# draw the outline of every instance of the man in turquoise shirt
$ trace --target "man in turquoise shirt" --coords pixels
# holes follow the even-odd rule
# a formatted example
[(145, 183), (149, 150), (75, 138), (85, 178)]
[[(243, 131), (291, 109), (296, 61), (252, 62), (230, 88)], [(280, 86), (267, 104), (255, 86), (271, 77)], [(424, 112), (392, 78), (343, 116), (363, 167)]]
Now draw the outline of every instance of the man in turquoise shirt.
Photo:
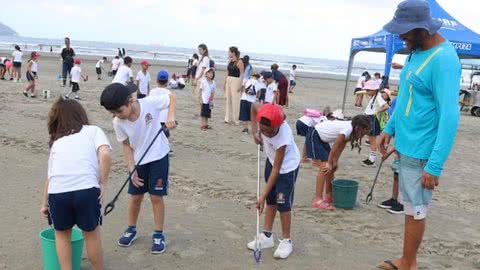
[(387, 32), (398, 34), (411, 52), (407, 59), (400, 76), (400, 89), (395, 112), (385, 128), (379, 140), (379, 149), (385, 157), (391, 137), (395, 135), (395, 147), (400, 157), (399, 175), (400, 179), (400, 189), (404, 200), (405, 210), (405, 229), (403, 255), (400, 259), (383, 262), (380, 266), (386, 269), (394, 269), (407, 270), (417, 269), (416, 255), (423, 238), (428, 208), (432, 197), (432, 192), (438, 184), (438, 180), (453, 145), (459, 118), (458, 93), (460, 88), (461, 66), (456, 52), (452, 45), (437, 32), (441, 26), (441, 22), (432, 19), (430, 8), (427, 2), (423, 0), (408, 0), (399, 4), (394, 17), (384, 28)]

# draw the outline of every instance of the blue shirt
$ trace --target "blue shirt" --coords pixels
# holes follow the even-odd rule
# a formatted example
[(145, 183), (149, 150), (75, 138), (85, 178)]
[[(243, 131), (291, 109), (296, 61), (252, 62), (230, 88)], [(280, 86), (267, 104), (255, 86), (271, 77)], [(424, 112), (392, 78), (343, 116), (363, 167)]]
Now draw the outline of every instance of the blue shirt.
[(392, 116), (393, 113), (395, 109), (397, 101), (397, 98), (396, 98), (391, 102), (390, 107), (387, 111), (388, 115), (391, 116)]
[(395, 147), (402, 154), (414, 158), (428, 160), (424, 171), (435, 176), (440, 176), (455, 139), (459, 118), (458, 94), (460, 87), (461, 65), (457, 54), (451, 43), (447, 41), (428, 50), (415, 52), (407, 59), (400, 76), (400, 89), (395, 112), (385, 127), (384, 132), (395, 137)]

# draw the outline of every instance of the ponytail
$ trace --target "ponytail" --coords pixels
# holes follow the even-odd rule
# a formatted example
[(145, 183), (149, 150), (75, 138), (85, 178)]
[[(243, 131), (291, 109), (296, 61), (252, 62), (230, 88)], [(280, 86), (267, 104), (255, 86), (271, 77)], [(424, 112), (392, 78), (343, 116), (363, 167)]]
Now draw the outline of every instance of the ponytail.
[(360, 130), (362, 129), (366, 129), (370, 130), (371, 128), (371, 123), (370, 118), (366, 115), (358, 115), (353, 118), (351, 123), (353, 129), (352, 133), (350, 137), (351, 151), (358, 147), (358, 153), (362, 152), (361, 151), (361, 141), (362, 137), (360, 134)]

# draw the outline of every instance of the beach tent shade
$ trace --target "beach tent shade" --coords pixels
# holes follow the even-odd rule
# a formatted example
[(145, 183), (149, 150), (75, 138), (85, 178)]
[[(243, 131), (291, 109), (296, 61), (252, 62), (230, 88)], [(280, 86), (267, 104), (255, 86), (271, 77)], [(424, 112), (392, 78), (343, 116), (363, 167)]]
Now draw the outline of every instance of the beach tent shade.
[[(390, 74), (392, 60), (395, 54), (408, 54), (404, 43), (398, 35), (391, 34), (383, 30), (381, 30), (369, 36), (358, 38), (353, 38), (351, 42), (351, 47), (344, 92), (342, 107), (344, 111), (349, 81), (351, 78), (351, 72), (354, 60), (356, 54), (362, 51), (371, 52), (381, 52), (386, 54), (384, 73), (387, 78)], [(457, 51), (460, 59), (480, 59), (480, 35), (469, 29), (458, 21), (447, 12), (434, 0), (428, 0), (432, 13), (433, 18), (441, 21), (443, 25), (439, 32), (443, 37), (450, 41)]]

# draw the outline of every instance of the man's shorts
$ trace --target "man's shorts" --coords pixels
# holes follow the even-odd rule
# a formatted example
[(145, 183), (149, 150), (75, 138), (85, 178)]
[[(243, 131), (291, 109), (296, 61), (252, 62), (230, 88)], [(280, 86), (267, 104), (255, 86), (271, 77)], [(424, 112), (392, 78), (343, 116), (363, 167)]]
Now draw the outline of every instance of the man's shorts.
[(391, 165), (392, 172), (396, 175), (398, 175), (399, 174), (400, 160), (394, 160)]
[(131, 181), (129, 181), (129, 186), (128, 193), (131, 195), (141, 195), (147, 193), (147, 192), (151, 195), (162, 196), (166, 196), (168, 193), (168, 189), (169, 183), (168, 179), (169, 169), (169, 158), (168, 153), (166, 156), (159, 160), (148, 163), (137, 167), (137, 174), (139, 178), (144, 180), (144, 185), (141, 187), (135, 187)]
[(422, 187), (422, 176), (427, 160), (423, 160), (409, 157), (399, 153), (400, 160), (399, 173), (399, 186), (403, 197), (406, 215), (413, 216), (417, 220), (425, 219), (432, 197), (432, 190), (429, 190)]
[(92, 231), (96, 229), (96, 227), (102, 223), (101, 204), (99, 199), (100, 189), (96, 188), (53, 194), (48, 194), (49, 223), (56, 230), (62, 231), (71, 229), (75, 224), (83, 231)]
[[(294, 191), (296, 179), (298, 175), (299, 168), (285, 174), (279, 174), (278, 178), (275, 185), (267, 196), (266, 201), (267, 205), (276, 205), (279, 212), (289, 212), (293, 206), (294, 196)], [(265, 169), (265, 181), (268, 182), (272, 169), (272, 165), (267, 158)]]
[(328, 159), (331, 149), (330, 145), (327, 143), (322, 141), (318, 133), (315, 129), (316, 128), (310, 128), (308, 133), (307, 134), (305, 144), (306, 144), (307, 156), (308, 158), (313, 160), (328, 161)]

